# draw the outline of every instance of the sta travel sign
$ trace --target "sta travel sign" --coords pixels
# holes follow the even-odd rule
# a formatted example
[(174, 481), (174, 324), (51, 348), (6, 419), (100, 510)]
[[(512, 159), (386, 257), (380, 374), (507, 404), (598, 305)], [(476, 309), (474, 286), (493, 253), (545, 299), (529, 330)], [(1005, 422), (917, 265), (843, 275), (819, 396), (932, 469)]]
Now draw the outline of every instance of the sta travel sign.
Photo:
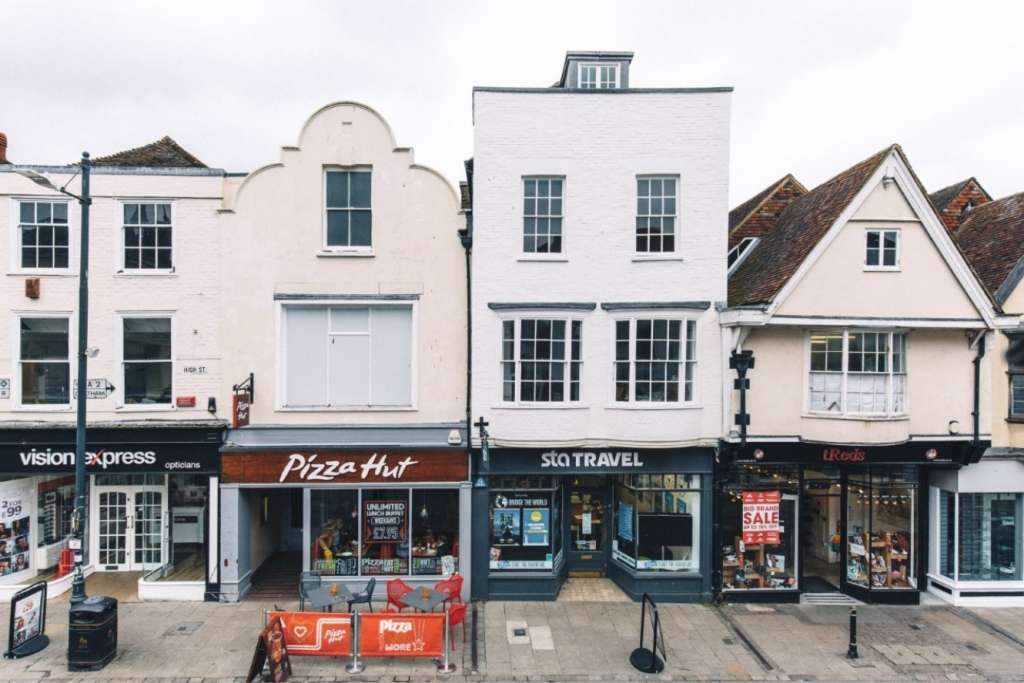
[(551, 475), (579, 473), (677, 472), (683, 469), (693, 472), (702, 454), (709, 457), (714, 453), (712, 448), (659, 449), (635, 449), (606, 447), (602, 448), (546, 449), (512, 448), (489, 448), (489, 470), (491, 474), (514, 473), (547, 474)]

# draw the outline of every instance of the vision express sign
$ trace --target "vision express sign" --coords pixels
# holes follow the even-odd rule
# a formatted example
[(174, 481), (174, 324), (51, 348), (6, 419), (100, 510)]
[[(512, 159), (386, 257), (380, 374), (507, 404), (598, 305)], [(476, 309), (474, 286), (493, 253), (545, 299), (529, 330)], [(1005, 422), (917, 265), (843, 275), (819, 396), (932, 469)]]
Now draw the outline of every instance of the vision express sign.
[[(164, 472), (213, 472), (219, 468), (217, 444), (204, 443), (186, 444), (160, 444), (126, 443), (122, 444), (98, 445), (88, 444), (86, 451), (86, 468), (89, 473)], [(70, 472), (74, 470), (76, 457), (74, 445), (20, 445), (2, 444), (0, 448), (0, 472), (53, 473)]]
[[(564, 448), (542, 449), (512, 448), (489, 448), (489, 474), (543, 474), (653, 472), (693, 471), (700, 468), (702, 457), (710, 458), (714, 451), (708, 448), (664, 449), (636, 449), (608, 447), (604, 448)], [(479, 458), (479, 449), (475, 453)]]

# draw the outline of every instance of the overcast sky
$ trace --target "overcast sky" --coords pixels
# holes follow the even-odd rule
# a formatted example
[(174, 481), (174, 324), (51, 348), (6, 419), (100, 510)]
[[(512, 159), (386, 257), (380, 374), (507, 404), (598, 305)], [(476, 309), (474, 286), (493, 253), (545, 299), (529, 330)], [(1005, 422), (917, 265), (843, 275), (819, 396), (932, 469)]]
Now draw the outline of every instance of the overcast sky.
[(1024, 51), (1020, 40), (1024, 3), (782, 2), (486, 2), (214, 1), (58, 3), (0, 0), (0, 130), (9, 134), (9, 159), (26, 163), (65, 163), (87, 148), (96, 156), (143, 144), (168, 134), (209, 165), (244, 172), (278, 159), (280, 146), (295, 143), (301, 124), (321, 105), (343, 99), (360, 100), (387, 117), (401, 146), (414, 146), (417, 161), (441, 170), (454, 184), (462, 178), (462, 160), (472, 155), (471, 89), (473, 85), (549, 86), (559, 75), (565, 50), (634, 50), (631, 84), (637, 87), (733, 85), (730, 205), (738, 203), (789, 171), (810, 187), (895, 141), (900, 143), (930, 191), (974, 174), (997, 198), (1024, 189)]

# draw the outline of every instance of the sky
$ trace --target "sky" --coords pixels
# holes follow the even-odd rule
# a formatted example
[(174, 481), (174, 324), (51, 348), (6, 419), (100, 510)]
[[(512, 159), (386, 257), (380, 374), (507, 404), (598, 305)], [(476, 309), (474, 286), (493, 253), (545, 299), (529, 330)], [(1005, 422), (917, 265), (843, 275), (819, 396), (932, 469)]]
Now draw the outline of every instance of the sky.
[(168, 134), (209, 165), (240, 173), (278, 160), (281, 146), (295, 144), (301, 124), (319, 107), (338, 100), (357, 100), (372, 106), (390, 122), (399, 145), (414, 147), (416, 161), (441, 171), (453, 184), (463, 179), (462, 161), (472, 155), (472, 86), (548, 86), (558, 79), (566, 50), (629, 50), (636, 53), (630, 75), (633, 87), (733, 86), (730, 207), (736, 205), (790, 171), (809, 188), (892, 143), (899, 142), (929, 191), (975, 175), (995, 198), (1024, 190), (1024, 52), (1019, 39), (1024, 17), (1023, 2), (741, 2), (467, 1), (374, 2), (293, 0), (285, 2), (196, 0), (64, 3), (0, 0), (0, 130), (9, 135), (8, 159), (22, 163), (67, 163), (87, 148), (95, 157), (144, 144)]

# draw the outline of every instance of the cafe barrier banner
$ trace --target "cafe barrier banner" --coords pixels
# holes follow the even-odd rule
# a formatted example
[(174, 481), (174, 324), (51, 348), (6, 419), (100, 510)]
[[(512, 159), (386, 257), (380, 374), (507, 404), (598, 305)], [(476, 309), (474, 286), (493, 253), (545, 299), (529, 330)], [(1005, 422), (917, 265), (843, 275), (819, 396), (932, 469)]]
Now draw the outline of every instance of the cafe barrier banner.
[(779, 544), (781, 539), (781, 531), (779, 507), (781, 498), (780, 491), (744, 491), (742, 495), (742, 542), (753, 544)]
[(283, 627), (285, 640), (289, 651), (292, 655), (342, 657), (351, 655), (352, 633), (352, 615), (314, 612), (298, 612), (270, 611), (269, 616), (270, 621), (279, 618)]
[(444, 633), (445, 623), (445, 613), (406, 614), (398, 613), (359, 613), (359, 655), (367, 657), (442, 657), (445, 653)]

